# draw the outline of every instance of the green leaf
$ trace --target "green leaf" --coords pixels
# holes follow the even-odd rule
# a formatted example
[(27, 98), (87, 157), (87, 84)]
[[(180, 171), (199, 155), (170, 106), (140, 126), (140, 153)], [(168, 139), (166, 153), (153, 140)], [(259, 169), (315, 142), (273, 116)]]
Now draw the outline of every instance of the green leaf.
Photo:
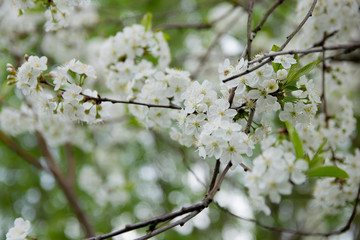
[(308, 64), (303, 67), (294, 74), (291, 78), (287, 80), (288, 84), (290, 84), (292, 82), (296, 82), (296, 80), (303, 76), (307, 74), (316, 67), (317, 64), (321, 62), (319, 61), (315, 61), (313, 62)]
[[(274, 71), (275, 72), (276, 72), (280, 69), (281, 65), (280, 63), (272, 63)], [(279, 46), (275, 45), (273, 45), (271, 49), (271, 51), (275, 52), (279, 50), (280, 48)]]
[(287, 89), (294, 91), (299, 90), (297, 87), (290, 85), (288, 85), (284, 88)]
[(299, 98), (287, 96), (285, 97), (284, 97), (282, 102), (284, 103), (289, 102), (295, 103), (299, 101)]
[(338, 167), (334, 166), (320, 166), (322, 167), (318, 167), (311, 169), (307, 172), (309, 178), (310, 177), (333, 177), (341, 179), (347, 178), (349, 177), (347, 173), (343, 170)]
[(164, 39), (167, 41), (169, 41), (171, 37), (169, 37), (171, 36), (163, 32)]
[(145, 27), (145, 31), (151, 31), (152, 29), (152, 14), (150, 13), (148, 13), (144, 15), (142, 19), (141, 24), (142, 25)]
[(296, 157), (299, 159), (303, 158), (303, 149), (301, 140), (299, 136), (294, 127), (290, 122), (286, 121), (285, 123), (287, 130), (289, 134), (290, 139), (293, 144), (296, 153)]
[(299, 59), (298, 54), (295, 54), (294, 57), (296, 59), (296, 63), (291, 65), (290, 69), (289, 69), (287, 77), (287, 81), (291, 81), (288, 79), (292, 79), (294, 75), (295, 75), (297, 70), (299, 66)]
[(271, 51), (275, 52), (279, 50), (281, 48), (279, 46), (275, 45), (273, 45), (271, 49)]
[(324, 158), (320, 157), (319, 154), (321, 153), (323, 148), (327, 142), (326, 138), (323, 143), (321, 145), (317, 150), (315, 154), (309, 164), (309, 167), (310, 169), (315, 167), (321, 164), (322, 162), (323, 164)]

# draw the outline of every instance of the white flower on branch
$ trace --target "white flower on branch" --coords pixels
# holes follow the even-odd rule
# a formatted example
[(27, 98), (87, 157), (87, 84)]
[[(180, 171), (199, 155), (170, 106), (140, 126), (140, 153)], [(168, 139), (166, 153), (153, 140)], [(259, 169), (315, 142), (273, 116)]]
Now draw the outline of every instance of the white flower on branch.
[(22, 218), (16, 218), (14, 222), (14, 227), (10, 228), (7, 234), (6, 235), (6, 240), (25, 240), (28, 235), (30, 231), (31, 225), (29, 221)]

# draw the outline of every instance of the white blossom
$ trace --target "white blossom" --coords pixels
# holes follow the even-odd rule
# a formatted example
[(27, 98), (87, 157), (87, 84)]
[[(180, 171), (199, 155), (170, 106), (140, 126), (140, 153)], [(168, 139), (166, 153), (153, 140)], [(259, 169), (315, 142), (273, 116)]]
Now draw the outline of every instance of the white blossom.
[(14, 222), (14, 227), (10, 228), (7, 234), (6, 235), (6, 240), (25, 240), (28, 235), (30, 231), (31, 225), (29, 221), (22, 218), (16, 218)]

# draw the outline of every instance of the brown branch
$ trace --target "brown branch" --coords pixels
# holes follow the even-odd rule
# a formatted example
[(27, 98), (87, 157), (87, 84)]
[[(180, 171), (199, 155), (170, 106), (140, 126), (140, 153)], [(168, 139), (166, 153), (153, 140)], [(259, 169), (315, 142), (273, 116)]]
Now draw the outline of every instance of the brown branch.
[[(322, 75), (321, 73), (322, 81), (322, 89), (321, 98), (323, 105), (323, 111), (325, 115), (325, 120), (327, 126), (328, 124), (329, 117), (328, 114), (327, 109), (327, 105), (325, 93), (326, 92), (325, 85), (325, 79), (326, 65), (325, 51), (323, 49), (322, 54)], [(322, 46), (323, 48), (325, 43), (326, 37), (326, 33), (324, 33), (324, 41), (321, 43), (323, 44)]]
[(153, 28), (153, 31), (156, 31), (166, 29), (173, 29), (171, 28), (180, 29), (190, 28), (197, 29), (205, 29), (210, 28), (213, 26), (209, 23), (169, 23), (165, 24), (162, 24), (157, 26)]
[(70, 143), (66, 143), (65, 146), (66, 153), (67, 159), (68, 169), (67, 173), (67, 177), (69, 184), (72, 188), (74, 188), (75, 180), (75, 160), (73, 152), (72, 146)]
[(33, 166), (41, 170), (49, 171), (38, 161), (38, 160), (27, 152), (27, 151), (20, 147), (18, 143), (17, 143), (5, 134), (0, 130), (0, 140), (13, 151), (22, 158)]
[(356, 63), (360, 63), (360, 53), (354, 53), (348, 54), (343, 52), (338, 54), (326, 57), (326, 59), (328, 59), (334, 61), (344, 61)]
[(252, 123), (255, 112), (256, 106), (256, 102), (253, 107), (250, 108), (250, 112), (249, 116), (245, 130), (245, 132), (247, 135), (250, 131), (250, 128)]
[(344, 53), (349, 53), (355, 50), (360, 48), (360, 42), (355, 42), (357, 43), (341, 45), (329, 46), (311, 48), (306, 50), (296, 50), (282, 51), (270, 53), (265, 53), (264, 56), (249, 62), (249, 65), (253, 64), (257, 62), (261, 62), (261, 63), (243, 72), (222, 80), (224, 83), (242, 76), (254, 71), (255, 70), (272, 61), (273, 57), (282, 55), (293, 54), (301, 54), (306, 55), (312, 53), (320, 52), (324, 51), (328, 51), (345, 50)]
[[(99, 103), (104, 102), (110, 102), (114, 104), (118, 103), (127, 104), (137, 105), (146, 106), (150, 108), (159, 108), (178, 109), (178, 110), (182, 109), (181, 107), (171, 103), (168, 105), (152, 104), (144, 103), (133, 101), (128, 101), (118, 100), (107, 98), (102, 98), (99, 94), (97, 97), (93, 97), (85, 94), (84, 93), (80, 93), (80, 95), (84, 96), (84, 100), (87, 101), (93, 100), (94, 101), (99, 104)], [(55, 86), (54, 84), (50, 83), (45, 80), (43, 80), (39, 82), (54, 88)], [(61, 92), (65, 92), (66, 90), (61, 88), (59, 89)]]
[(244, 170), (245, 172), (250, 171), (248, 172), (252, 172), (252, 169), (245, 165), (244, 163), (240, 163), (240, 165)]
[(289, 35), (286, 37), (286, 41), (280, 46), (279, 51), (282, 51), (292, 39), (299, 31), (310, 17), (311, 17), (314, 9), (317, 2), (317, 0), (313, 0), (313, 2), (308, 12), (304, 18), (294, 31)]
[[(208, 207), (213, 200), (214, 196), (219, 189), (225, 176), (232, 166), (230, 161), (222, 172), (213, 188), (209, 190), (203, 200), (187, 207), (183, 207), (180, 209), (170, 213), (142, 222), (130, 225), (126, 225), (125, 228), (109, 233), (101, 235), (96, 237), (88, 238), (88, 240), (100, 240), (105, 239), (125, 233), (130, 231), (148, 226), (154, 227), (159, 223), (168, 221), (180, 216), (190, 213), (189, 215), (181, 220), (170, 225), (171, 227), (165, 229), (164, 231), (181, 224), (183, 224), (199, 213), (204, 209)], [(156, 234), (162, 233), (161, 228), (156, 231), (160, 231)]]
[(221, 206), (217, 203), (215, 202), (216, 206), (217, 206), (222, 210), (227, 213), (239, 219), (254, 223), (259, 226), (268, 230), (273, 231), (286, 233), (290, 233), (295, 235), (304, 236), (319, 236), (328, 237), (334, 235), (338, 235), (345, 232), (350, 229), (350, 227), (355, 217), (357, 211), (357, 207), (359, 203), (360, 199), (360, 185), (357, 192), (357, 195), (352, 211), (351, 215), (344, 226), (339, 229), (334, 231), (324, 232), (308, 232), (290, 229), (279, 227), (266, 225), (262, 223), (255, 219), (252, 219), (239, 216), (226, 208)]
[(261, 62), (265, 59), (268, 58), (272, 58), (276, 56), (282, 55), (293, 54), (299, 54), (306, 55), (312, 53), (318, 52), (327, 51), (346, 50), (341, 54), (347, 53), (346, 54), (360, 48), (360, 42), (354, 42), (356, 43), (339, 45), (328, 46), (314, 47), (304, 50), (297, 50), (281, 51), (269, 53), (264, 53), (264, 56), (257, 59), (255, 59), (249, 62), (250, 65), (257, 62)]
[[(282, 51), (287, 45), (291, 40), (298, 32), (305, 23), (309, 18), (311, 16), (317, 2), (317, 0), (314, 0), (312, 5), (309, 10), (307, 14), (301, 22), (291, 34), (286, 37), (286, 41), (283, 43), (279, 49), (279, 51)], [(259, 68), (272, 60), (270, 57), (269, 59), (250, 69), (248, 69), (244, 72), (233, 76), (223, 80), (223, 82), (226, 82), (241, 76), (249, 73)], [(258, 59), (255, 61), (259, 61)]]
[(273, 4), (267, 11), (264, 15), (260, 22), (259, 23), (252, 31), (254, 34), (255, 36), (260, 29), (261, 31), (262, 26), (263, 26), (267, 19), (278, 6), (284, 2), (284, 0), (279, 0)]
[(209, 191), (214, 187), (217, 177), (219, 173), (220, 165), (220, 160), (218, 159), (217, 158), (213, 173), (211, 181), (209, 186), (209, 190), (207, 191)]
[(197, 210), (189, 214), (183, 218), (168, 225), (164, 227), (151, 232), (141, 237), (134, 239), (137, 240), (143, 240), (148, 239), (154, 236), (166, 231), (179, 225), (182, 226), (191, 219), (201, 212), (201, 210)]
[(52, 155), (49, 150), (45, 140), (42, 135), (38, 132), (36, 132), (36, 138), (37, 136), (39, 146), (44, 156), (50, 170), (57, 182), (59, 186), (65, 195), (71, 208), (74, 212), (77, 218), (81, 224), (84, 230), (87, 237), (95, 236), (95, 233), (90, 224), (84, 212), (81, 208), (77, 198), (72, 188), (58, 167)]
[(251, 46), (253, 38), (251, 28), (252, 19), (254, 3), (255, 2), (254, 0), (250, 0), (248, 11), (247, 31), (247, 45), (246, 47), (247, 57), (249, 61), (251, 58)]
[(233, 100), (235, 96), (235, 92), (237, 88), (238, 87), (233, 87), (231, 90), (228, 101), (229, 103), (229, 108), (233, 107), (232, 106)]

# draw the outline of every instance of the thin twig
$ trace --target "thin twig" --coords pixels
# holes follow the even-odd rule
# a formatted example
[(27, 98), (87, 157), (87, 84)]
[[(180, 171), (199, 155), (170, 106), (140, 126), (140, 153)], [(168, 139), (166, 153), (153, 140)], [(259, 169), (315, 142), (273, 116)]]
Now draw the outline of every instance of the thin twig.
[(249, 116), (245, 130), (245, 132), (247, 135), (250, 131), (250, 128), (252, 123), (255, 112), (256, 106), (256, 102), (253, 107), (250, 108), (250, 112)]
[(33, 166), (37, 168), (42, 170), (49, 171), (46, 167), (42, 166), (40, 162), (34, 157), (27, 152), (27, 151), (20, 147), (18, 143), (17, 143), (5, 134), (0, 130), (0, 140), (13, 151), (18, 155)]
[(73, 152), (72, 146), (70, 143), (66, 143), (65, 146), (67, 160), (68, 166), (67, 177), (69, 184), (72, 188), (74, 188), (75, 178), (75, 160)]
[(286, 41), (280, 46), (279, 51), (282, 51), (292, 39), (299, 31), (307, 21), (312, 15), (312, 14), (317, 2), (317, 0), (313, 0), (313, 2), (308, 12), (304, 18), (294, 31), (289, 35), (286, 37)]
[(264, 56), (261, 57), (257, 59), (255, 59), (249, 62), (249, 65), (253, 64), (257, 62), (261, 62), (261, 63), (241, 73), (232, 76), (221, 81), (225, 82), (224, 83), (242, 76), (252, 72), (255, 70), (272, 61), (273, 57), (282, 55), (293, 54), (301, 54), (306, 55), (312, 53), (326, 51), (346, 50), (345, 51), (344, 53), (349, 53), (355, 50), (360, 48), (360, 42), (355, 42), (357, 43), (341, 45), (329, 46), (311, 48), (306, 50), (296, 50), (282, 51), (270, 53), (264, 53)]
[[(298, 32), (305, 23), (309, 18), (311, 16), (317, 2), (317, 0), (314, 0), (312, 5), (309, 10), (307, 14), (301, 22), (296, 28), (290, 35), (286, 37), (286, 41), (282, 44), (278, 51), (282, 51), (287, 45), (291, 40)], [(223, 80), (223, 82), (226, 82), (241, 76), (249, 73), (259, 68), (272, 60), (270, 57), (269, 59), (250, 69), (248, 69), (244, 72), (233, 76)]]
[[(323, 111), (325, 115), (325, 119), (326, 125), (328, 125), (328, 121), (329, 119), (327, 109), (327, 105), (325, 93), (326, 92), (325, 81), (326, 64), (325, 55), (325, 50), (323, 50), (322, 53), (322, 75), (321, 73), (322, 81), (322, 89), (321, 98), (323, 105)], [(326, 40), (324, 40), (322, 44), (324, 45), (321, 47), (324, 47), (325, 41)], [(326, 33), (324, 33), (324, 39), (325, 39)]]
[[(98, 97), (94, 97), (84, 94), (85, 93), (80, 93), (80, 95), (84, 96), (84, 100), (87, 101), (93, 100), (94, 101), (99, 104), (99, 103), (104, 102), (110, 102), (114, 104), (118, 103), (127, 104), (137, 105), (146, 106), (150, 108), (159, 108), (178, 109), (178, 110), (182, 109), (181, 107), (171, 103), (168, 105), (153, 104), (137, 102), (135, 101), (128, 101), (118, 100), (107, 98), (100, 97), (100, 95), (96, 96)], [(43, 80), (39, 82), (54, 88), (56, 86), (55, 85), (45, 80)], [(59, 90), (63, 92), (64, 92), (67, 90), (60, 88)]]
[[(187, 217), (183, 218), (181, 222), (177, 224), (173, 224), (171, 228), (180, 224), (184, 224), (194, 216), (191, 215), (196, 215), (204, 209), (208, 207), (213, 200), (214, 196), (219, 189), (225, 176), (232, 166), (230, 161), (220, 175), (216, 183), (212, 189), (208, 191), (204, 199), (201, 201), (187, 207), (183, 207), (179, 210), (145, 221), (130, 225), (126, 225), (125, 228), (116, 231), (90, 238), (87, 240), (100, 240), (105, 239), (125, 233), (130, 231), (148, 226), (155, 226), (159, 223), (168, 221), (180, 216), (190, 213)], [(163, 228), (157, 229), (159, 230)], [(157, 234), (162, 232), (162, 231)]]
[(172, 28), (179, 29), (185, 29), (189, 28), (196, 29), (205, 29), (210, 28), (213, 26), (209, 23), (165, 23), (167, 24), (162, 24), (157, 26), (153, 28), (153, 31), (155, 31), (167, 29), (174, 29)]
[(251, 29), (252, 19), (254, 4), (255, 1), (254, 0), (250, 0), (248, 11), (247, 31), (247, 45), (246, 47), (247, 57), (250, 62), (251, 56), (251, 46), (253, 38)]
[(240, 165), (244, 170), (245, 172), (250, 171), (248, 172), (252, 172), (252, 169), (245, 165), (244, 163), (240, 163)]
[(220, 160), (218, 159), (217, 158), (213, 173), (211, 181), (209, 187), (209, 191), (214, 187), (217, 177), (218, 173), (219, 175), (220, 164)]
[(189, 214), (183, 218), (168, 225), (164, 227), (151, 232), (141, 237), (134, 239), (137, 240), (143, 240), (148, 239), (161, 233), (166, 231), (179, 225), (182, 226), (191, 219), (201, 212), (201, 210), (197, 210)]
[(228, 101), (229, 103), (229, 108), (233, 107), (232, 106), (233, 100), (235, 96), (235, 92), (237, 88), (238, 87), (233, 87), (231, 90)]
[(252, 222), (261, 227), (269, 230), (272, 231), (288, 233), (301, 236), (319, 236), (328, 237), (334, 235), (338, 235), (345, 232), (350, 229), (350, 227), (355, 217), (357, 211), (357, 207), (359, 203), (360, 199), (360, 185), (357, 192), (357, 195), (352, 211), (351, 215), (344, 226), (338, 230), (326, 232), (308, 232), (290, 229), (279, 227), (266, 225), (262, 223), (255, 219), (252, 219), (239, 216), (226, 208), (221, 206), (217, 203), (215, 201), (215, 205), (225, 212), (237, 218), (245, 221)]
[(262, 26), (263, 26), (267, 19), (278, 6), (284, 2), (284, 0), (279, 0), (276, 2), (268, 9), (259, 23), (252, 31), (255, 36), (260, 29), (261, 31)]

